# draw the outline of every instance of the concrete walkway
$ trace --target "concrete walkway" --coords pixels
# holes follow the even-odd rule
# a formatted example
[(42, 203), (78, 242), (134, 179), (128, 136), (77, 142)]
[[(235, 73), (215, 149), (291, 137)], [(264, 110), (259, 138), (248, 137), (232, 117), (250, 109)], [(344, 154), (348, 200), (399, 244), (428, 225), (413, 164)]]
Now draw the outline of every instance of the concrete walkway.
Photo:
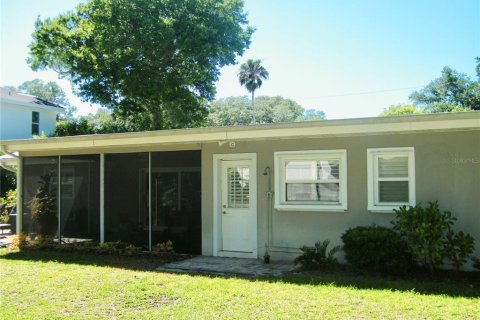
[(293, 263), (279, 262), (274, 262), (270, 264), (264, 264), (262, 260), (252, 259), (231, 258), (199, 256), (186, 260), (170, 263), (157, 268), (158, 271), (176, 272), (185, 273), (200, 273), (207, 274), (230, 275), (234, 275), (254, 277), (258, 277), (279, 276), (287, 272), (293, 271), (294, 267)]

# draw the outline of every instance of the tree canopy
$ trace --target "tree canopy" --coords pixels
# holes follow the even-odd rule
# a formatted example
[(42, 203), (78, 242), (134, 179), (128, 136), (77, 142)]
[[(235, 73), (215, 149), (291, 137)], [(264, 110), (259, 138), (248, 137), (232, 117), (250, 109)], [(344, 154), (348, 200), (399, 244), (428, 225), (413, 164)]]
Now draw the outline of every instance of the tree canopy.
[[(261, 65), (261, 60), (254, 60), (250, 59), (241, 65), (238, 75), (239, 81), (241, 85), (246, 87), (246, 89), (251, 93), (252, 99), (251, 97), (252, 108), (255, 109), (255, 91), (262, 86), (263, 80), (268, 79), (269, 75), (268, 71)], [(256, 114), (257, 113), (253, 112), (253, 117), (254, 123), (256, 120)]]
[[(409, 98), (418, 106), (422, 107), (428, 112), (443, 112), (471, 110), (480, 110), (480, 81), (471, 80), (467, 75), (459, 72), (449, 67), (444, 67), (439, 78), (435, 79), (422, 89), (411, 94)], [(477, 73), (480, 69), (480, 65), (477, 65)], [(476, 62), (480, 64), (480, 59)]]
[(71, 11), (51, 19), (37, 20), (30, 49), (29, 64), (35, 70), (50, 68), (58, 72), (60, 76), (70, 79), (82, 99), (110, 108), (119, 117), (132, 122), (139, 121), (150, 129), (176, 128), (200, 125), (207, 115), (206, 101), (213, 100), (215, 92), (214, 82), (219, 79), (219, 68), (234, 63), (237, 56), (242, 54), (249, 45), (253, 29), (249, 27), (242, 0), (88, 0)]
[(35, 79), (24, 82), (17, 87), (13, 86), (5, 86), (2, 88), (35, 96), (39, 98), (61, 106), (67, 108), (63, 117), (68, 118), (73, 118), (77, 108), (69, 103), (68, 99), (65, 93), (61, 87), (57, 83), (53, 81), (45, 82), (39, 79)]
[(388, 108), (384, 108), (383, 112), (378, 116), (389, 116), (400, 115), (417, 114), (421, 114), (426, 112), (422, 108), (418, 108), (416, 105), (412, 104), (398, 104), (396, 105), (392, 105)]
[(232, 97), (224, 98), (214, 101), (211, 105), (209, 117), (209, 125), (216, 126), (241, 125), (253, 123), (254, 118), (253, 113), (255, 112), (256, 123), (270, 123), (298, 121), (317, 120), (325, 119), (325, 115), (323, 111), (319, 111), (312, 109), (305, 111), (304, 108), (295, 101), (278, 96), (273, 97), (261, 96), (256, 99), (256, 107), (254, 111), (247, 96), (242, 96), (238, 97)]

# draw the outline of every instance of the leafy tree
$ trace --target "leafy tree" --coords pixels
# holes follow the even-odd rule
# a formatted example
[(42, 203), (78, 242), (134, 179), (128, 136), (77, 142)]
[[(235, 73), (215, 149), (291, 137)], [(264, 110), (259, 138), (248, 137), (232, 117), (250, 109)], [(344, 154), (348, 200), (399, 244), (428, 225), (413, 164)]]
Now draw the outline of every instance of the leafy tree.
[(241, 55), (249, 45), (253, 29), (249, 27), (242, 0), (89, 0), (77, 6), (75, 10), (60, 15), (52, 19), (37, 20), (30, 49), (29, 65), (35, 70), (50, 68), (70, 79), (79, 94), (84, 100), (100, 104), (112, 110), (116, 116), (130, 122), (140, 122), (143, 129), (166, 129), (200, 125), (207, 115), (206, 101), (213, 99), (215, 92), (214, 82), (218, 80), (220, 67), (235, 63), (236, 56)]
[(32, 79), (34, 80), (24, 82), (18, 86), (18, 91), (32, 95), (47, 101), (61, 106), (65, 106), (69, 105), (69, 103), (65, 93), (61, 87), (55, 82), (51, 81), (45, 83), (45, 82), (39, 79)]
[(416, 114), (420, 114), (425, 113), (424, 109), (423, 108), (419, 108), (413, 104), (409, 104), (401, 105), (403, 104), (399, 104), (395, 105), (391, 105), (389, 108), (384, 108), (383, 112), (378, 116), (386, 116), (403, 115)]
[[(261, 65), (261, 60), (254, 60), (250, 59), (241, 65), (238, 75), (239, 80), (241, 85), (246, 87), (246, 89), (251, 93), (252, 99), (251, 97), (252, 109), (256, 108), (255, 107), (255, 103), (254, 94), (255, 90), (261, 87), (263, 83), (263, 79), (268, 79), (269, 75), (268, 71)], [(255, 123), (255, 110), (253, 113)]]
[(302, 121), (313, 121), (324, 120), (326, 119), (326, 115), (324, 111), (313, 109), (308, 109), (306, 110), (305, 110), (303, 115), (302, 117)]
[(46, 101), (53, 103), (66, 108), (63, 118), (74, 118), (77, 107), (70, 105), (65, 93), (61, 87), (57, 83), (52, 81), (46, 82), (39, 79), (35, 79), (24, 82), (17, 87), (13, 86), (8, 86), (2, 87), (9, 90), (23, 93), (35, 96)]
[[(416, 104), (424, 108), (426, 112), (445, 112), (471, 110), (480, 110), (480, 81), (473, 81), (468, 76), (449, 67), (444, 67), (441, 76), (431, 82), (421, 90), (413, 92), (409, 98)], [(480, 65), (477, 65), (477, 73), (480, 69)], [(476, 62), (480, 64), (480, 60), (478, 58)]]
[(479, 80), (480, 80), (480, 57), (476, 57), (475, 59), (476, 63), (476, 73)]
[(133, 127), (124, 121), (123, 120), (114, 118), (111, 112), (103, 108), (97, 110), (96, 114), (91, 114), (77, 118), (61, 120), (57, 122), (55, 131), (51, 136), (70, 136), (92, 134), (114, 133), (125, 132), (140, 131), (142, 128)]
[(299, 121), (304, 119), (304, 109), (295, 101), (278, 96), (274, 97), (261, 96), (257, 98), (257, 106), (254, 111), (250, 106), (250, 102), (247, 96), (242, 96), (238, 97), (230, 97), (217, 100), (212, 103), (210, 107), (210, 112), (208, 120), (210, 126), (222, 126), (246, 124), (252, 123), (254, 118), (253, 112), (255, 112), (255, 118), (260, 123), (273, 123)]

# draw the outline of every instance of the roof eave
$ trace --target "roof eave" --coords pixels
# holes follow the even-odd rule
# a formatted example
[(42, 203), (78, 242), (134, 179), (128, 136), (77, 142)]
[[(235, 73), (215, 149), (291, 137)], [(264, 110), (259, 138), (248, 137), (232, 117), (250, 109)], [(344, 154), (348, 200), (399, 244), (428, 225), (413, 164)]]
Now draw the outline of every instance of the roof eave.
[(184, 144), (189, 143), (203, 143), (234, 140), (241, 141), (269, 139), (282, 139), (312, 137), (332, 137), (420, 132), (425, 131), (474, 130), (480, 130), (480, 112), (464, 112), (466, 113), (447, 114), (411, 115), (407, 116), (364, 118), (340, 120), (330, 120), (259, 125), (199, 128), (141, 132), (62, 137), (43, 139), (13, 140), (0, 142), (8, 151), (31, 152), (41, 151), (45, 152), (57, 150), (90, 149), (101, 149), (121, 147), (125, 148), (142, 146)]

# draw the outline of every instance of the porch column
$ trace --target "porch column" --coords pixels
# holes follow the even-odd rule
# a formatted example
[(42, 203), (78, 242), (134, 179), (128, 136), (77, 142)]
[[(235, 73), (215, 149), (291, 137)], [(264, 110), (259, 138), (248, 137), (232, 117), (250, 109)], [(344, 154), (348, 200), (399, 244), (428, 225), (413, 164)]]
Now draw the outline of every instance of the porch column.
[(149, 152), (148, 155), (148, 185), (149, 183), (148, 190), (148, 202), (149, 200), (148, 207), (148, 214), (149, 234), (149, 251), (153, 250), (152, 249), (152, 210), (151, 206), (152, 202), (152, 179), (151, 166), (152, 168), (151, 159), (151, 152)]
[(104, 168), (105, 160), (104, 153), (101, 153), (100, 156), (100, 243), (104, 243), (105, 239), (104, 230)]
[(57, 201), (58, 219), (57, 223), (58, 227), (58, 234), (57, 232), (58, 243), (61, 244), (61, 197), (62, 193), (61, 186), (62, 188), (61, 171), (61, 156), (58, 156), (58, 177), (57, 181), (58, 185), (58, 196)]
[(16, 177), (17, 187), (17, 193), (16, 214), (16, 233), (18, 236), (21, 232), (22, 234), (23, 218), (23, 157), (19, 155), (17, 159), (17, 173)]

